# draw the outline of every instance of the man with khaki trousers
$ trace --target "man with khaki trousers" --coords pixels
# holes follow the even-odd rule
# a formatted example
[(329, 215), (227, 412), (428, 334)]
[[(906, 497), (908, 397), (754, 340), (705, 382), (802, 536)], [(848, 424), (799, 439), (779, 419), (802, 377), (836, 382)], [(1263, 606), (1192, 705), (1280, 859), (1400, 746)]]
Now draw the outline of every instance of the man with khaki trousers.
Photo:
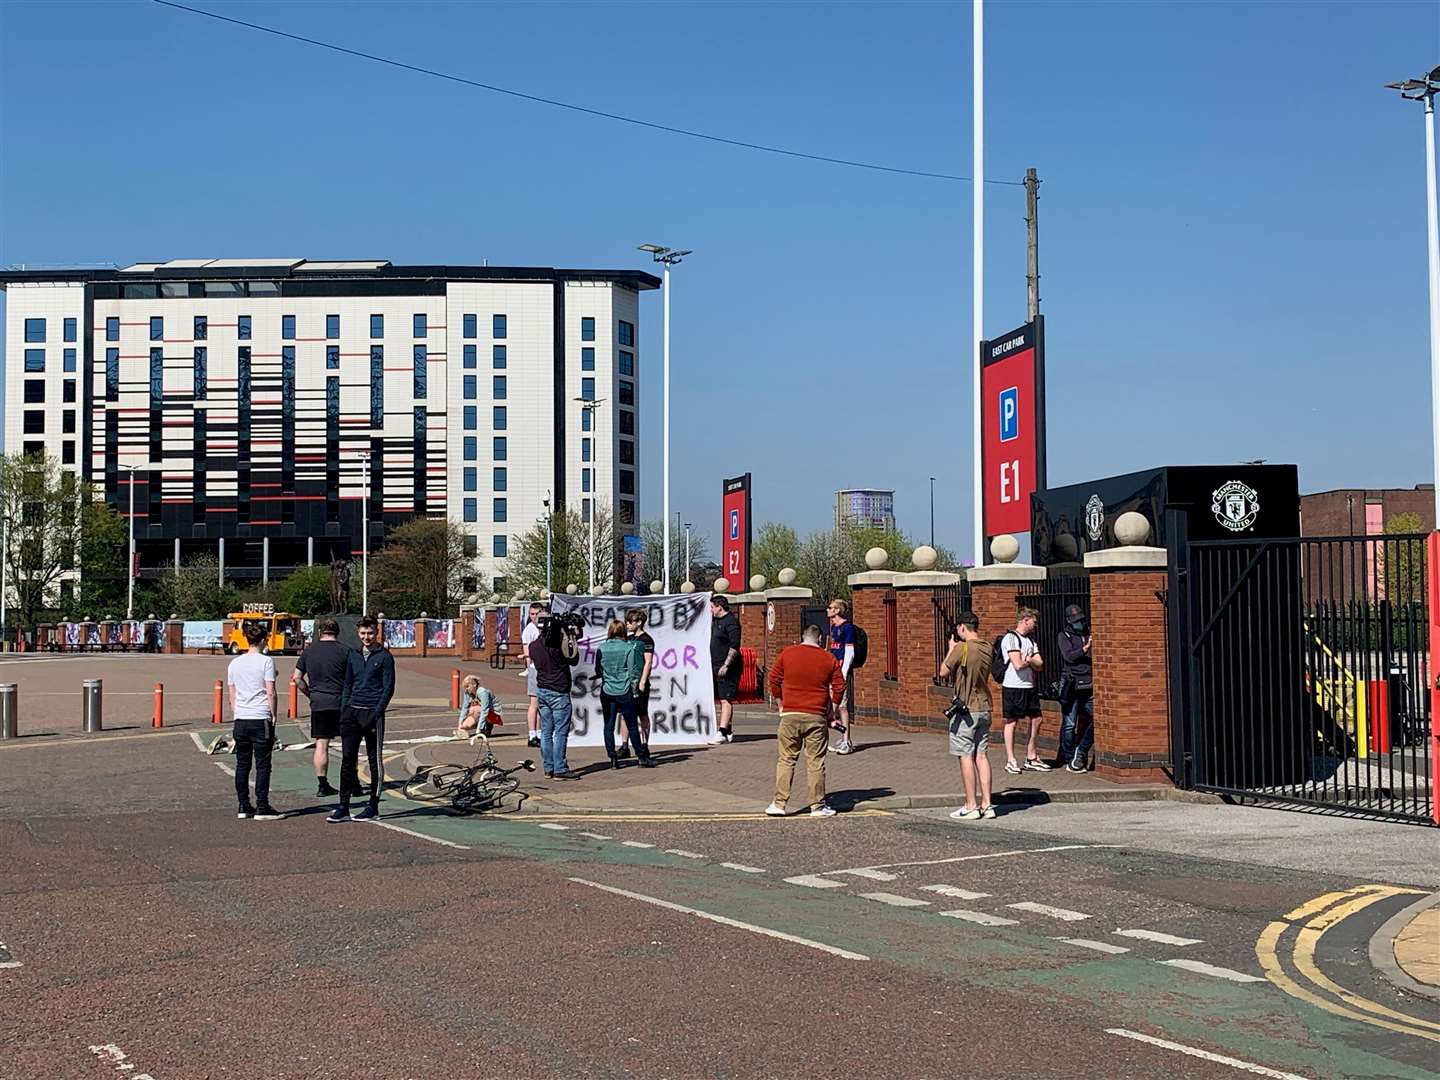
[(811, 625), (804, 629), (801, 644), (790, 646), (781, 651), (770, 671), (769, 686), (771, 695), (780, 699), (780, 723), (777, 735), (778, 757), (775, 798), (765, 811), (770, 816), (785, 816), (796, 763), (803, 748), (806, 760), (811, 816), (830, 817), (837, 812), (825, 802), (825, 758), (827, 747), (827, 724), (832, 701), (837, 707), (844, 698), (846, 685), (841, 665), (822, 645), (822, 633), (819, 627)]

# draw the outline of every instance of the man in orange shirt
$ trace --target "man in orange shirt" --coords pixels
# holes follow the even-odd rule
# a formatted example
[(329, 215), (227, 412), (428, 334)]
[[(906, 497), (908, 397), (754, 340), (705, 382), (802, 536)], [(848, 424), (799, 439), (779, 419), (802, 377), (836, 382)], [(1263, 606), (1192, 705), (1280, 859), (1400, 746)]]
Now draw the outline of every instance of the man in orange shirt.
[(819, 627), (812, 625), (805, 627), (801, 643), (783, 649), (770, 669), (769, 684), (771, 695), (780, 699), (781, 718), (777, 735), (778, 757), (775, 798), (765, 811), (770, 816), (785, 816), (796, 763), (802, 746), (806, 757), (811, 816), (830, 817), (837, 812), (825, 802), (825, 757), (827, 746), (827, 721), (831, 701), (837, 706), (844, 697), (846, 685), (841, 665), (822, 645), (822, 633)]

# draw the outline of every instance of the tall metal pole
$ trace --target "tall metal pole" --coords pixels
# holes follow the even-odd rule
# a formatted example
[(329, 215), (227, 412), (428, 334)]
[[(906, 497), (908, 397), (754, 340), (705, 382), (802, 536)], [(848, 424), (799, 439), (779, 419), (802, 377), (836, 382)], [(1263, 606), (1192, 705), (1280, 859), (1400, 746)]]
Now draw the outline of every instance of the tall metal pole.
[(0, 516), (0, 636), (3, 632), (6, 623), (8, 610), (7, 599), (6, 563), (8, 558), (8, 516)]
[(933, 549), (935, 542), (934, 509), (934, 486), (936, 477), (929, 477), (930, 485), (930, 545)]
[(691, 523), (685, 523), (685, 581), (691, 581), (692, 577), (691, 558), (690, 554), (691, 550), (690, 544), (691, 530)]
[(552, 571), (552, 525), (553, 517), (550, 510), (550, 501), (548, 497), (543, 502), (546, 512), (546, 592), (553, 592)]
[(973, 456), (973, 540), (975, 566), (984, 564), (984, 509), (981, 425), (982, 420), (980, 343), (983, 339), (983, 295), (984, 253), (983, 214), (984, 209), (983, 48), (983, 0), (973, 0), (973, 112), (972, 135), (973, 175), (972, 208), (973, 219), (971, 364), (974, 375), (972, 452)]
[(362, 615), (368, 615), (368, 568), (369, 546), (369, 521), (371, 492), (370, 469), (370, 457), (368, 452), (362, 462), (362, 484), (363, 488), (362, 509)]
[(588, 554), (589, 572), (589, 595), (596, 595), (596, 545), (595, 540), (596, 518), (596, 508), (592, 493), (592, 497), (590, 505), (589, 524), (589, 550)]
[(671, 593), (669, 516), (670, 512), (670, 321), (671, 265), (667, 260), (663, 265), (662, 297), (663, 385), (663, 445), (662, 472), (663, 500), (662, 517), (664, 522), (663, 555), (663, 594)]
[(135, 548), (134, 529), (134, 491), (135, 471), (134, 467), (128, 467), (130, 472), (129, 478), (128, 551), (127, 580), (127, 621), (133, 619), (134, 581)]
[[(1429, 308), (1432, 409), (1432, 459), (1436, 477), (1440, 477), (1440, 229), (1437, 225), (1437, 190), (1434, 121), (1434, 91), (1426, 94), (1424, 113), (1426, 148), (1426, 172)], [(1436, 520), (1440, 522), (1440, 483), (1436, 483)]]
[(1027, 321), (1033, 321), (1038, 318), (1040, 301), (1039, 288), (1038, 249), (1038, 178), (1035, 168), (1028, 168), (1024, 180), (1026, 190), (1027, 260)]

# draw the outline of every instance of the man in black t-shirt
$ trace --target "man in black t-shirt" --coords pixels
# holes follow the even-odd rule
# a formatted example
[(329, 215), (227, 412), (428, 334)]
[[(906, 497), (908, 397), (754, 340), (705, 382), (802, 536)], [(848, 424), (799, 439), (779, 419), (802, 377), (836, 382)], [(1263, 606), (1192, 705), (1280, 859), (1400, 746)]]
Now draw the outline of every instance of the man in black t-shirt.
[(738, 617), (730, 612), (728, 598), (716, 594), (711, 601), (712, 626), (711, 655), (714, 678), (714, 695), (717, 714), (717, 734), (712, 741), (715, 745), (732, 741), (733, 705), (738, 696), (741, 664), (741, 627)]
[[(644, 664), (636, 697), (637, 716), (642, 737), (648, 749), (650, 733), (650, 715), (649, 708), (652, 671), (655, 657), (655, 642), (652, 636), (645, 631), (646, 613), (643, 608), (631, 608), (626, 613), (627, 636), (640, 642), (644, 656)], [(624, 757), (629, 755), (623, 742), (618, 756)], [(636, 748), (637, 755), (641, 748)]]
[(322, 618), (315, 623), (319, 639), (308, 646), (298, 659), (290, 681), (310, 700), (311, 713), (310, 736), (315, 742), (313, 762), (317, 779), (317, 796), (332, 796), (339, 793), (327, 781), (329, 740), (339, 737), (340, 701), (349, 660), (350, 649), (338, 641), (339, 625), (334, 618)]

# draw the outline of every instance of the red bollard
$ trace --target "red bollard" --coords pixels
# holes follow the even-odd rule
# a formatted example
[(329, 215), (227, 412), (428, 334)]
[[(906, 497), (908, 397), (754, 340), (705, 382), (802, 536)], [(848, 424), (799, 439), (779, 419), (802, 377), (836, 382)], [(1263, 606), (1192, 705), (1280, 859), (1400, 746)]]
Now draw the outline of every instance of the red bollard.
[(223, 702), (224, 686), (223, 681), (217, 679), (214, 684), (214, 694), (212, 716), (212, 724), (219, 724), (223, 723)]
[(291, 682), (289, 686), (288, 717), (293, 720), (298, 718), (298, 699), (299, 693), (297, 683)]
[(164, 692), (163, 683), (157, 682), (154, 687), (154, 704), (152, 722), (153, 728), (162, 728), (164, 713)]
[(453, 669), (451, 674), (450, 705), (452, 709), (458, 709), (460, 705), (460, 697), (461, 673), (459, 669)]

